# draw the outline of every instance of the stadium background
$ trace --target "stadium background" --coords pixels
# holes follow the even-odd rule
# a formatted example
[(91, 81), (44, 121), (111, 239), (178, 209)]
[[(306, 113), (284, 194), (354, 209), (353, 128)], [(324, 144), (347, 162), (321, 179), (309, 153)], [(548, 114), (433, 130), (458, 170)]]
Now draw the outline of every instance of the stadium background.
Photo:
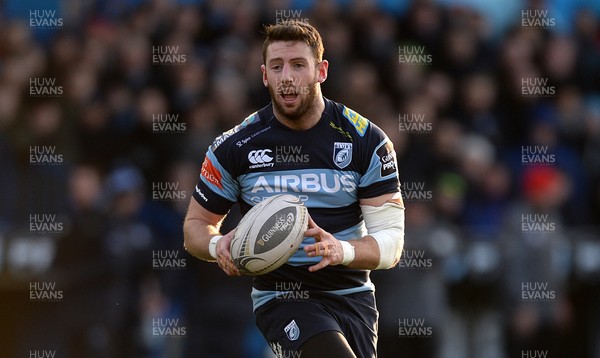
[[(215, 265), (198, 261), (182, 250), (182, 220), (207, 147), (216, 136), (268, 102), (268, 93), (260, 81), (261, 25), (294, 18), (314, 24), (323, 35), (330, 72), (323, 89), (326, 97), (344, 103), (383, 128), (395, 143), (407, 209), (405, 255), (399, 268), (373, 274), (380, 312), (380, 357), (600, 357), (600, 62), (599, 1), (502, 1), (236, 1), (228, 0), (136, 1), (10, 0), (1, 2), (0, 35), (0, 348), (2, 357), (267, 357), (265, 343), (254, 327), (249, 295), (250, 278), (226, 278)], [(234, 212), (225, 227), (231, 228), (239, 216)]]

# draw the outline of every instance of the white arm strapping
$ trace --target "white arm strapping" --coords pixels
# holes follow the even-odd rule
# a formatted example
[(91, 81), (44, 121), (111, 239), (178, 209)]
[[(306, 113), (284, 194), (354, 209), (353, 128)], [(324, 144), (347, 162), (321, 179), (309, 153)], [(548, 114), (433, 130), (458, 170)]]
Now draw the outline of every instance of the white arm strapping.
[(379, 207), (365, 205), (361, 205), (361, 209), (368, 234), (376, 240), (380, 251), (380, 258), (379, 263), (376, 269), (386, 269), (390, 268), (397, 263), (401, 256), (404, 243), (404, 208), (397, 203), (391, 202), (387, 202)]
[(216, 247), (218, 242), (222, 237), (222, 235), (217, 235), (213, 237), (212, 237), (209, 243), (209, 247), (208, 248), (210, 256), (211, 256), (215, 259), (218, 259), (216, 251)]

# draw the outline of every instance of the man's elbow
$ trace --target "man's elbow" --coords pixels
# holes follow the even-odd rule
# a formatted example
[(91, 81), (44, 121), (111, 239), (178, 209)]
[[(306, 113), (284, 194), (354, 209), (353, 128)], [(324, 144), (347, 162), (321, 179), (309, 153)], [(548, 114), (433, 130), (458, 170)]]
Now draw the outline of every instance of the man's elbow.
[(193, 222), (194, 221), (187, 218), (184, 220), (183, 227), (183, 248), (188, 252), (191, 254), (194, 254), (194, 247)]

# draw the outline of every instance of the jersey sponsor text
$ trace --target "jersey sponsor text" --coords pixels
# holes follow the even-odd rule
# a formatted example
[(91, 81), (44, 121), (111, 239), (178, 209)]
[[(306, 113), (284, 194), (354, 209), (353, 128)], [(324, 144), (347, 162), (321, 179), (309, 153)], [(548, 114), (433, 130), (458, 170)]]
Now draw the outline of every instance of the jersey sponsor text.
[(396, 172), (396, 162), (395, 157), (391, 143), (391, 142), (387, 141), (384, 145), (379, 148), (376, 152), (379, 158), (381, 165), (380, 176), (383, 178), (387, 176)]
[(298, 175), (275, 175), (268, 177), (273, 180), (270, 184), (266, 176), (259, 176), (252, 188), (251, 193), (257, 193), (261, 191), (265, 191), (269, 193), (296, 192), (309, 193), (325, 192), (330, 193), (335, 193), (340, 191), (351, 192), (356, 191), (356, 185), (351, 175), (347, 174), (336, 174), (328, 175), (324, 173), (317, 174), (313, 173), (305, 173)]
[(223, 188), (221, 182), (222, 175), (214, 166), (208, 157), (205, 157), (202, 167), (201, 171), (201, 175), (209, 182), (222, 189)]

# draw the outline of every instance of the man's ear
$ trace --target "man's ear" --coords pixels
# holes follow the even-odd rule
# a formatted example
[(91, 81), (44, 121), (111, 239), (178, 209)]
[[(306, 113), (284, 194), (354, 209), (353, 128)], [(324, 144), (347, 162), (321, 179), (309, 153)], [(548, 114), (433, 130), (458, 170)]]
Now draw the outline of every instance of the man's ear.
[(328, 66), (329, 64), (327, 60), (323, 60), (317, 64), (317, 82), (322, 83), (327, 79), (328, 71)]
[(268, 82), (266, 70), (266, 66), (263, 64), (262, 66), (261, 64), (262, 77), (263, 83), (265, 87), (268, 87)]

